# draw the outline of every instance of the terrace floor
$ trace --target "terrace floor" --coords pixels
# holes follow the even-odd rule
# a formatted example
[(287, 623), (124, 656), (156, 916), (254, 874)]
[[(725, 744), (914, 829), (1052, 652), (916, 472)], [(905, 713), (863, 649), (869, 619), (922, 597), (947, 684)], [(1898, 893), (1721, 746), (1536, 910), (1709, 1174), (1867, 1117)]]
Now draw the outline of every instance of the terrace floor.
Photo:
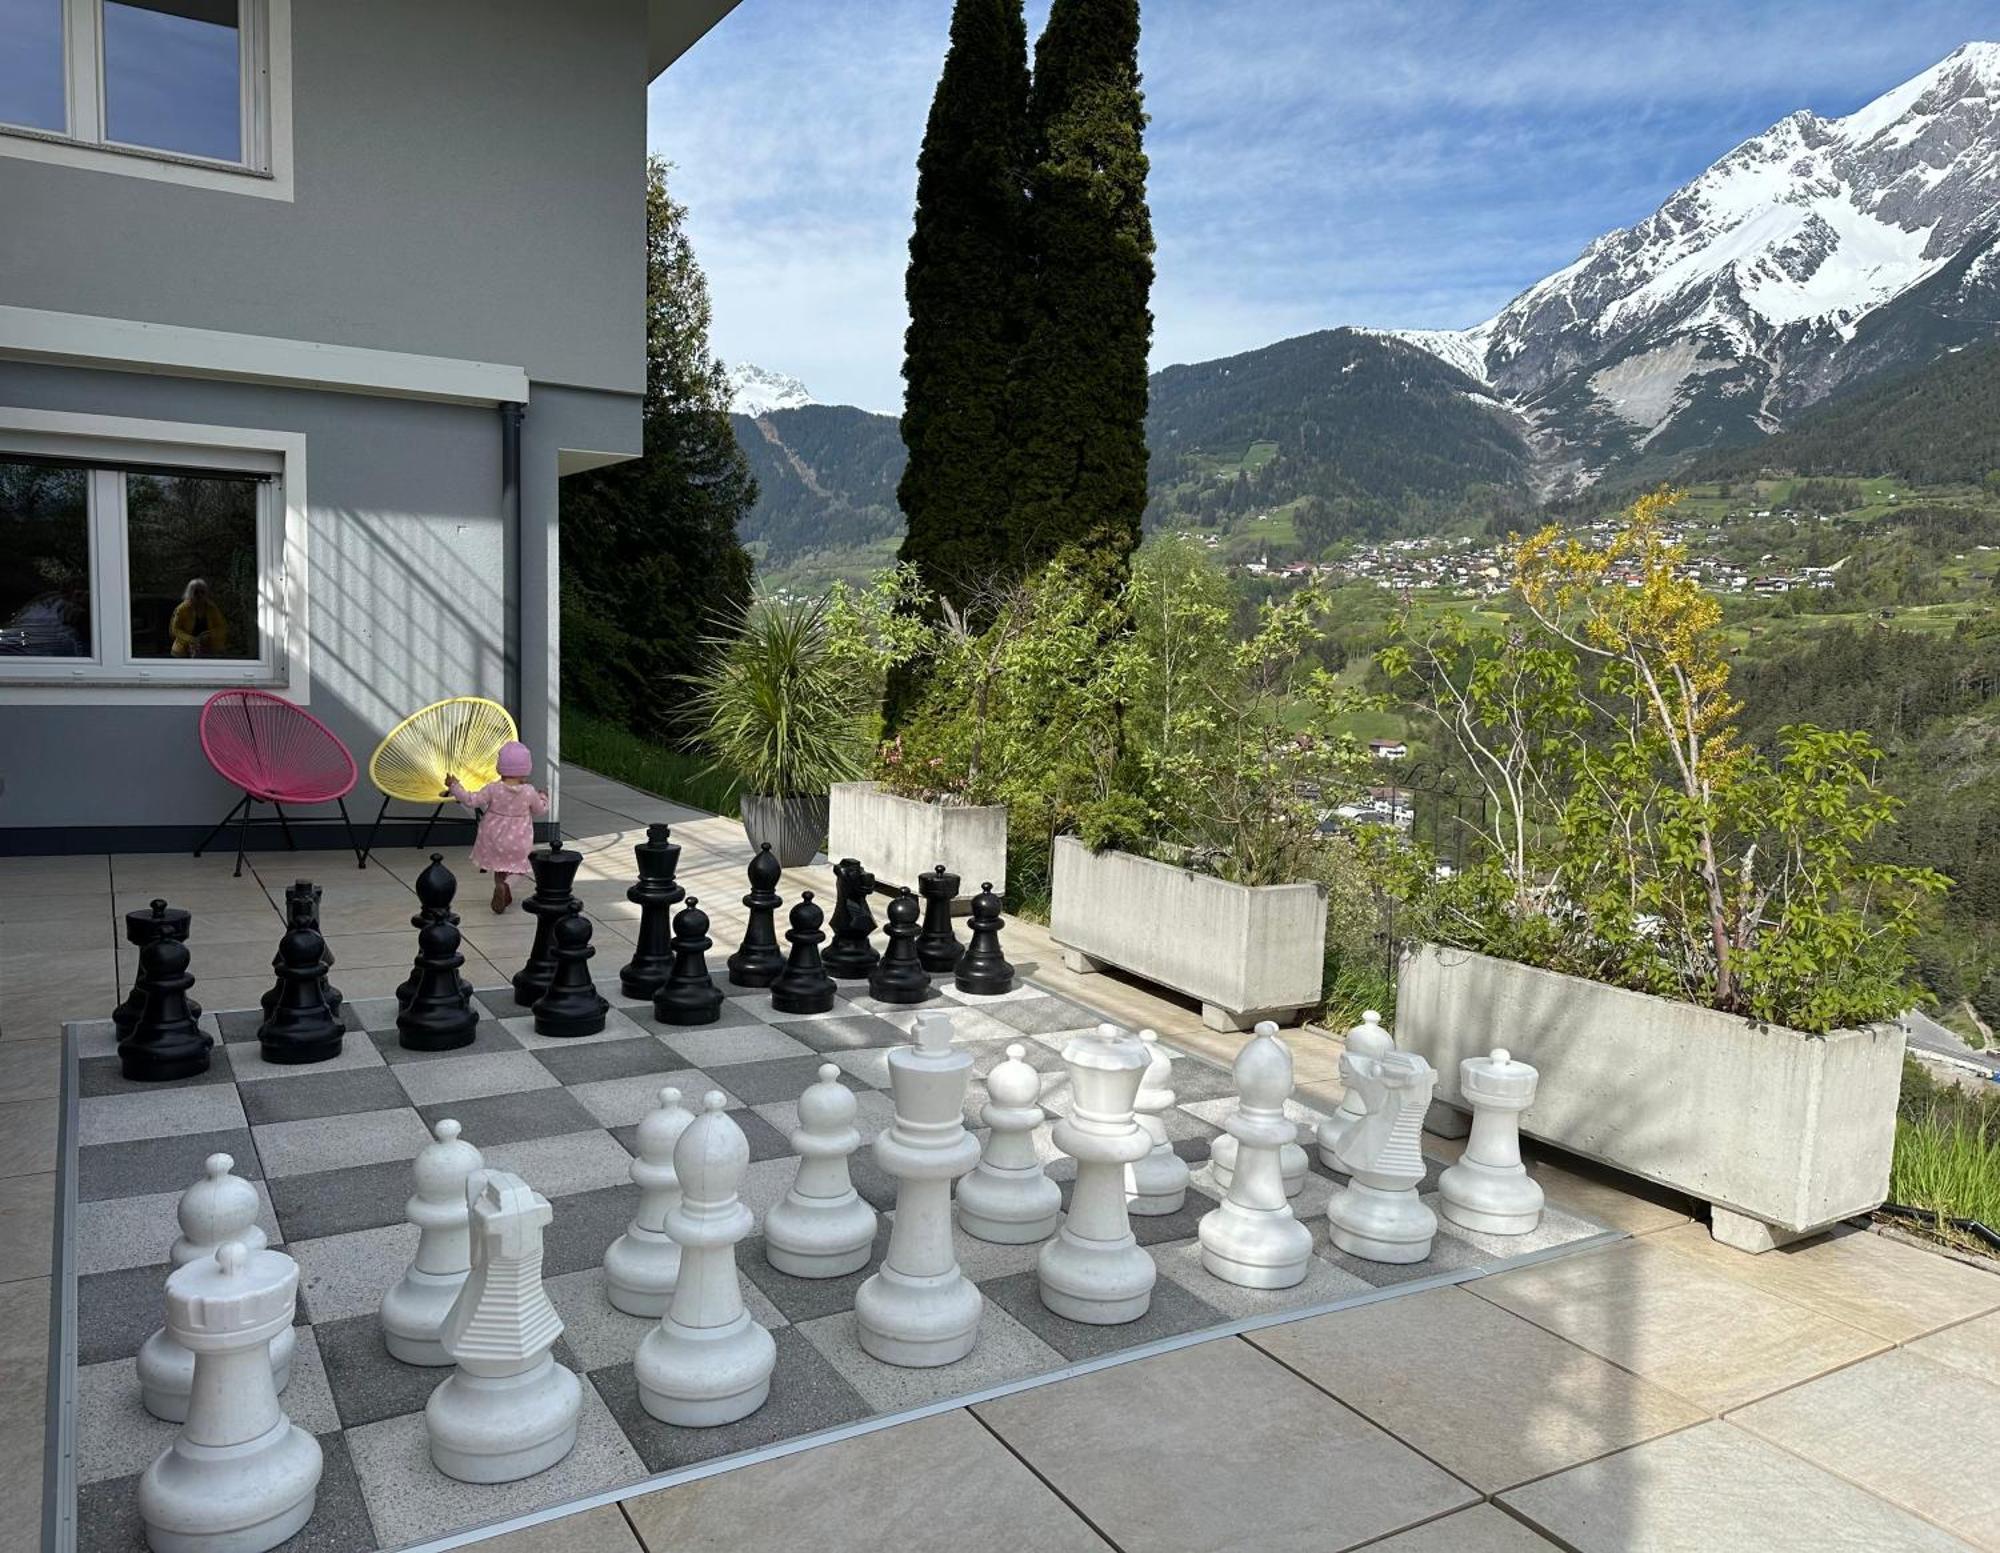
[[(1856, 1227), (1756, 1258), (1716, 1245), (1687, 1203), (1571, 1159), (1532, 1161), (1551, 1201), (1625, 1231), (1627, 1240), (1509, 1272), (1199, 1343), (596, 1507), (482, 1543), (500, 1553), (654, 1553), (799, 1545), (862, 1553), (923, 1515), (952, 1549), (1382, 1549), (1400, 1553), (1527, 1553), (1534, 1550), (2000, 1548), (2000, 1276)], [(118, 914), (160, 894), (195, 910), (197, 994), (209, 1008), (246, 1007), (266, 989), (285, 884), (303, 872), (321, 879), (341, 987), (353, 998), (387, 995), (408, 971), (417, 851), (397, 847), (356, 872), (330, 854), (261, 854), (234, 880), (231, 855), (0, 858), (0, 1525), (40, 1521), (62, 1019), (102, 1017), (133, 973)], [(719, 945), (741, 934), (746, 846), (739, 826), (573, 771), (564, 785), (564, 830), (587, 858), (578, 883), (608, 951), (629, 937), (631, 848), (649, 822), (670, 821), (683, 850), (679, 878), (710, 908)], [(1011, 923), (1005, 946), (1042, 983), (1227, 1063), (1242, 1038), (1207, 1031), (1194, 1010), (1111, 976), (1071, 977), (1035, 924)], [(446, 859), (460, 873), (467, 976), (477, 985), (504, 983), (533, 935), (525, 916), (491, 917), (462, 849)], [(1338, 1040), (1309, 1028), (1290, 1032), (1303, 1098), (1323, 1106), (1338, 1097)], [(785, 887), (832, 892), (827, 869), (796, 870)]]

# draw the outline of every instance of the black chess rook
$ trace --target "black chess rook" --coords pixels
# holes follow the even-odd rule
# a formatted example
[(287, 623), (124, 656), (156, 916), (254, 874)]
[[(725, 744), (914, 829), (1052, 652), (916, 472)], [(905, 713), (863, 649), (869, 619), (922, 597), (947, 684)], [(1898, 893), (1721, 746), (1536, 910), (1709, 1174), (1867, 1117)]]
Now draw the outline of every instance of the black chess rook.
[(949, 872), (941, 862), (929, 873), (919, 877), (917, 889), (923, 901), (923, 915), (917, 945), (920, 961), (926, 970), (938, 974), (948, 974), (955, 970), (964, 946), (958, 938), (953, 921), (952, 908), (960, 887), (960, 876)]

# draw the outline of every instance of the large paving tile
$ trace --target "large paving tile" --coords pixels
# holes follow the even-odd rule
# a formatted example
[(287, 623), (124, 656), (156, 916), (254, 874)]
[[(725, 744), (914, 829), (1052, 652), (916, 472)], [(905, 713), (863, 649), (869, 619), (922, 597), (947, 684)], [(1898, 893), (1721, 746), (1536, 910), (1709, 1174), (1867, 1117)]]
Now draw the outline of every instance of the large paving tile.
[(1864, 1230), (1842, 1229), (1800, 1244), (1757, 1255), (1746, 1254), (1715, 1241), (1703, 1224), (1689, 1224), (1654, 1236), (1652, 1243), (1689, 1257), (1732, 1279), (1813, 1309), (1892, 1342), (1904, 1342), (1975, 1315), (2000, 1309), (2000, 1276)]
[[(1669, 1190), (1568, 1155), (1547, 1156), (1543, 1150), (1527, 1150), (1530, 1172), (1543, 1187), (1547, 1201), (1634, 1236), (1647, 1235), (1691, 1221), (1694, 1203)], [(1445, 1154), (1445, 1141), (1426, 1136), (1426, 1152)]]
[(1909, 1345), (1910, 1351), (2000, 1386), (2000, 1312), (1941, 1331)]
[(7, 1040), (0, 1048), (0, 1105), (32, 1100), (53, 1101), (60, 1093), (63, 1043), (58, 1039)]
[(624, 1501), (623, 1506), (649, 1553), (737, 1553), (744, 1549), (812, 1548), (815, 1553), (878, 1553), (887, 1540), (908, 1539), (911, 1546), (947, 1545), (957, 1553), (1014, 1553), (1026, 1547), (1041, 1553), (1101, 1553), (1106, 1544), (971, 1416), (961, 1410), (935, 1416)]
[(1479, 1497), (1465, 1485), (1245, 1343), (1224, 1338), (983, 1403), (974, 1411), (1031, 1467), (1119, 1547), (1164, 1553), (1254, 1545), (1262, 1553), (1318, 1553), (1349, 1548), (1472, 1503)]
[(1711, 1421), (1502, 1495), (1505, 1505), (1577, 1553), (1864, 1553), (1964, 1553), (1964, 1543), (1867, 1493), (1724, 1422)]
[(477, 1543), (478, 1553), (641, 1553), (641, 1545), (617, 1505), (601, 1505), (573, 1515), (508, 1532)]
[(1439, 1519), (1369, 1546), (1368, 1553), (1544, 1553), (1555, 1546), (1492, 1504), (1482, 1504)]
[(1472, 1292), (1717, 1414), (1883, 1349), (1885, 1342), (1858, 1329), (1726, 1277), (1699, 1262), (1640, 1240), (1550, 1261), (1476, 1281)]
[(2000, 1480), (1993, 1468), (2000, 1455), (2000, 1386), (1906, 1351), (1895, 1350), (1732, 1413), (1730, 1421), (1984, 1547), (2000, 1547)]
[(1250, 1333), (1248, 1340), (1460, 1477), (1489, 1494), (1699, 1421), (1706, 1415), (1692, 1404), (1456, 1287), (1444, 1287)]
[[(48, 1172), (55, 1166), (59, 1107), (51, 1098), (41, 1098), (0, 1105), (0, 1178)], [(5, 1049), (0, 1047), (0, 1061), (4, 1061)]]

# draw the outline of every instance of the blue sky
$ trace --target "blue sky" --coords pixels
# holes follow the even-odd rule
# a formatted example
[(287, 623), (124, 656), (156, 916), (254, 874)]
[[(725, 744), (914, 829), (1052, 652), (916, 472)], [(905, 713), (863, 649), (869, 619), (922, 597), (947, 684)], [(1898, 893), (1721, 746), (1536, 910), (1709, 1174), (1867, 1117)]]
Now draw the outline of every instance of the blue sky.
[[(1798, 108), (1843, 115), (1972, 39), (2000, 35), (2000, 6), (1958, 0), (1657, 0), (1649, 6), (1473, 0), (1145, 0), (1142, 49), (1157, 256), (1154, 365), (1213, 358), (1335, 324), (1456, 327), (1479, 322), (1607, 229), (1637, 221), (1724, 151)], [(721, 356), (799, 375), (820, 400), (899, 409), (904, 267), (919, 141), (947, 35), (950, 0), (746, 0), (651, 89), (649, 140), (667, 158), (715, 299), (714, 343)], [(1047, 13), (1047, 0), (1028, 0), (1031, 40)]]

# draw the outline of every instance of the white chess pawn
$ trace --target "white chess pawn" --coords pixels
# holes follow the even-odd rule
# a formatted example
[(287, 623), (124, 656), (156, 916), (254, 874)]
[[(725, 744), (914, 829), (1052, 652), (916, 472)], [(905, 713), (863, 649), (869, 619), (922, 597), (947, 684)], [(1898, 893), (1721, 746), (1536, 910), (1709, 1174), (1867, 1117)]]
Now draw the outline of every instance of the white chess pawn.
[(713, 1090), (704, 1097), (702, 1113), (681, 1134), (673, 1155), (683, 1197), (667, 1214), (666, 1228), (682, 1249), (680, 1274), (666, 1314), (641, 1340), (633, 1361), (641, 1403), (648, 1415), (670, 1424), (697, 1427), (719, 1426), (744, 1418), (766, 1402), (776, 1358), (774, 1338), (750, 1317), (743, 1305), (735, 1247), (753, 1228), (753, 1214), (739, 1197), (750, 1148), (740, 1126), (725, 1113), (726, 1096)]
[(978, 1287), (964, 1277), (956, 1261), (951, 1212), (952, 1182), (978, 1164), (980, 1142), (964, 1128), (963, 1105), (972, 1066), (971, 1053), (951, 1044), (952, 1022), (943, 1013), (920, 1013), (915, 1021), (915, 1044), (892, 1048), (888, 1057), (895, 1108), (894, 1121), (874, 1141), (875, 1162), (899, 1183), (890, 1244), (882, 1266), (856, 1290), (855, 1309), (859, 1342), (864, 1351), (883, 1362), (905, 1367), (932, 1367), (960, 1360), (975, 1347), (984, 1301)]
[(1175, 1106), (1177, 1097), (1171, 1085), (1173, 1060), (1154, 1030), (1146, 1029), (1138, 1034), (1150, 1059), (1135, 1100), (1136, 1118), (1153, 1143), (1147, 1156), (1126, 1166), (1125, 1181), (1128, 1213), (1143, 1216), (1162, 1216), (1178, 1212), (1184, 1204), (1190, 1172), (1187, 1163), (1173, 1149), (1163, 1118)]
[(394, 1358), (417, 1366), (443, 1366), (453, 1363), (439, 1340), (444, 1323), (470, 1271), (470, 1251), (467, 1182), (484, 1165), (479, 1149), (460, 1138), (460, 1123), (447, 1117), (436, 1124), (433, 1142), (421, 1149), (414, 1162), (415, 1192), (406, 1203), (406, 1216), (421, 1232), (414, 1258), (400, 1280), (385, 1293), (379, 1310), (385, 1346)]
[(1318, 1124), (1316, 1138), (1321, 1164), (1337, 1170), (1336, 1152), (1341, 1141), (1365, 1116), (1365, 1107), (1359, 1091), (1351, 1082), (1345, 1082), (1346, 1068), (1345, 1055), (1380, 1056), (1395, 1049), (1393, 1037), (1382, 1025), (1380, 1012), (1371, 1009), (1363, 1012), (1362, 1023), (1347, 1031), (1341, 1071), (1344, 1079), (1344, 1095), (1334, 1114)]
[(1061, 1217), (1061, 1188), (1047, 1176), (1034, 1147), (1034, 1132), (1046, 1115), (1039, 1104), (1040, 1074), (1024, 1060), (1025, 1046), (1016, 1042), (1006, 1047), (1006, 1057), (985, 1076), (988, 1099), (980, 1114), (989, 1134), (979, 1165), (956, 1185), (958, 1226), (975, 1239), (997, 1244), (1028, 1244), (1047, 1239)]
[(1240, 1050), (1233, 1067), (1239, 1103), (1226, 1122), (1232, 1140), (1239, 1142), (1237, 1165), (1224, 1202), (1201, 1218), (1198, 1227), (1202, 1267), (1215, 1277), (1243, 1287), (1271, 1289), (1291, 1288), (1305, 1278), (1312, 1250), (1312, 1232), (1295, 1217), (1284, 1192), (1279, 1151), (1296, 1137), (1297, 1125), (1286, 1118), (1283, 1105), (1293, 1089), (1294, 1069), (1291, 1052), (1272, 1025), (1260, 1025), (1257, 1034)]
[(174, 1441), (141, 1475), (137, 1505), (153, 1553), (261, 1553), (291, 1538), (312, 1517), (323, 1466), (321, 1447), (311, 1435), (289, 1422), (278, 1401), (268, 1354), (277, 1335), (290, 1329), (296, 1310), (298, 1266), (282, 1254), (231, 1240), (210, 1256), (190, 1262), (169, 1276), (166, 1293), (167, 1331), (194, 1355), (194, 1383), (185, 1420)]
[(1078, 1161), (1070, 1210), (1056, 1236), (1043, 1246), (1038, 1261), (1039, 1294), (1045, 1306), (1068, 1319), (1102, 1326), (1137, 1320), (1147, 1312), (1158, 1269), (1131, 1232), (1124, 1189), (1124, 1167), (1146, 1156), (1153, 1140), (1135, 1119), (1134, 1102), (1149, 1063), (1145, 1045), (1109, 1024), (1099, 1024), (1095, 1033), (1071, 1038), (1061, 1055), (1071, 1081), (1073, 1108), (1051, 1131), (1055, 1146)]
[(637, 1153), (628, 1173), (642, 1191), (632, 1223), (608, 1247), (604, 1263), (604, 1286), (607, 1299), (614, 1308), (631, 1315), (656, 1319), (665, 1312), (679, 1274), (682, 1250), (665, 1229), (667, 1215), (682, 1197), (672, 1158), (679, 1138), (695, 1118), (681, 1103), (681, 1091), (669, 1086), (658, 1091), (658, 1105), (641, 1120), (637, 1130)]
[(798, 1105), (799, 1127), (790, 1134), (790, 1144), (801, 1157), (794, 1181), (786, 1196), (767, 1211), (764, 1224), (766, 1261), (782, 1272), (808, 1279), (834, 1278), (859, 1270), (869, 1259), (877, 1227), (876, 1210), (858, 1195), (850, 1180), (849, 1157), (862, 1141), (854, 1122), (859, 1108), (854, 1093), (838, 1081), (840, 1069), (831, 1062), (818, 1068), (818, 1081), (804, 1089)]
[(1519, 1118), (1535, 1099), (1539, 1072), (1531, 1065), (1514, 1059), (1506, 1049), (1496, 1049), (1487, 1057), (1464, 1058), (1460, 1064), (1460, 1087), (1474, 1109), (1470, 1135), (1460, 1160), (1443, 1172), (1439, 1186), (1443, 1218), (1466, 1229), (1501, 1235), (1524, 1235), (1537, 1228), (1544, 1201), (1543, 1190), (1528, 1175), (1520, 1155)]
[(1329, 1203), (1328, 1216), (1334, 1244), (1353, 1255), (1378, 1262), (1400, 1264), (1420, 1261), (1429, 1255), (1436, 1228), (1436, 1214), (1418, 1196), (1425, 1169), (1421, 1148), (1422, 1127), (1437, 1076), (1420, 1054), (1392, 1051), (1376, 1056), (1346, 1054), (1342, 1070), (1361, 1091), (1366, 1109), (1364, 1120), (1345, 1137), (1337, 1153), (1337, 1167), (1349, 1173), (1351, 1182)]
[[(1238, 1155), (1239, 1143), (1233, 1132), (1226, 1131), (1212, 1142), (1210, 1152), (1211, 1171), (1215, 1186), (1226, 1195), (1231, 1188)], [(1310, 1169), (1310, 1158), (1297, 1142), (1288, 1139), (1280, 1150), (1280, 1166), (1284, 1193), (1288, 1198), (1297, 1196), (1301, 1192)], [(1269, 1020), (1255, 1023), (1253, 1037), (1279, 1038), (1279, 1025)]]
[(545, 1469), (566, 1456), (575, 1444), (581, 1407), (581, 1383), (572, 1371), (555, 1363), (549, 1351), (564, 1327), (542, 1284), (543, 1232), (553, 1217), (549, 1202), (513, 1173), (490, 1169), (468, 1179), (471, 1271), (447, 1318), (440, 1340), (457, 1367), (431, 1394), (423, 1412), (432, 1463), (442, 1473), (461, 1482), (490, 1484), (514, 1481)]
[[(170, 1261), (175, 1270), (211, 1256), (226, 1242), (239, 1242), (252, 1252), (264, 1249), (268, 1238), (256, 1221), (261, 1207), (254, 1186), (232, 1174), (234, 1159), (224, 1152), (206, 1158), (203, 1177), (183, 1192), (176, 1209), (181, 1233), (170, 1248)], [(147, 1338), (136, 1358), (142, 1405), (150, 1415), (170, 1423), (186, 1419), (194, 1368), (194, 1354), (163, 1327)], [(271, 1341), (271, 1367), (277, 1392), (287, 1388), (297, 1337), (288, 1324)]]

